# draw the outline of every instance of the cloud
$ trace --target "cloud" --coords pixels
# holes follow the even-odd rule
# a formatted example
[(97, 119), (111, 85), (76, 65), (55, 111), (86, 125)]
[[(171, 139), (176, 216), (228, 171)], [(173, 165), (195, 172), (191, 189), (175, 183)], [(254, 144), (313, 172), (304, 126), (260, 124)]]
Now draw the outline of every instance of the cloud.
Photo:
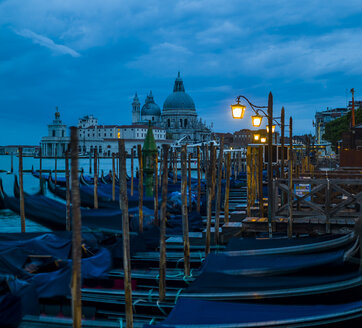
[(76, 51), (68, 47), (63, 45), (57, 44), (52, 40), (49, 38), (39, 34), (27, 29), (24, 29), (19, 31), (15, 30), (15, 33), (23, 37), (31, 39), (33, 42), (40, 45), (50, 49), (59, 54), (69, 55), (73, 57), (80, 57), (80, 54)]

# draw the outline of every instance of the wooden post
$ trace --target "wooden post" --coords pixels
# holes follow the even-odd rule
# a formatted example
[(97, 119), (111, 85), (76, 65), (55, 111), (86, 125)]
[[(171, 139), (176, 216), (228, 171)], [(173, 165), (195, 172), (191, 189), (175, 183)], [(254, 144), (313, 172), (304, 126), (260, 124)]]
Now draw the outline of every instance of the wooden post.
[(247, 149), (246, 162), (247, 160), (247, 216), (250, 217), (251, 215), (252, 195), (252, 165), (251, 160), (252, 154), (252, 150), (250, 146), (248, 146)]
[(175, 185), (177, 182), (177, 169), (178, 155), (177, 150), (178, 149), (174, 148), (173, 165), (173, 174), (174, 176), (173, 181)]
[(162, 147), (160, 152), (159, 169), (159, 175), (158, 173), (159, 181), (159, 187), (161, 187), (162, 179), (162, 170), (163, 156), (163, 152)]
[(13, 173), (13, 153), (11, 153), (11, 171), (9, 172)]
[(69, 231), (71, 230), (70, 207), (70, 201), (71, 203), (70, 194), (70, 188), (69, 165), (69, 154), (67, 150), (65, 154), (65, 159), (66, 187), (66, 230)]
[(55, 170), (54, 181), (55, 186), (57, 183), (57, 148), (56, 146), (55, 155), (55, 168), (54, 172)]
[(154, 176), (154, 221), (157, 226), (159, 225), (158, 208), (159, 207), (158, 200), (158, 152), (156, 152), (155, 157)]
[(166, 244), (165, 240), (166, 230), (166, 213), (167, 199), (168, 177), (168, 155), (169, 145), (163, 145), (163, 160), (162, 191), (162, 199), (160, 215), (160, 260), (159, 283), (159, 301), (164, 301), (165, 297), (166, 281)]
[(134, 149), (132, 146), (131, 153), (131, 196), (133, 196), (134, 192)]
[(115, 201), (115, 153), (112, 153), (112, 200)]
[(89, 154), (89, 174), (93, 173), (92, 172), (92, 153), (90, 149)]
[(98, 209), (98, 193), (97, 191), (98, 179), (97, 156), (97, 148), (95, 148), (94, 151), (94, 208), (97, 209)]
[(140, 144), (139, 143), (137, 148), (138, 152), (139, 172), (139, 183), (138, 187), (139, 193), (139, 232), (143, 232), (143, 166), (142, 149)]
[(25, 211), (24, 198), (23, 179), (23, 160), (22, 151), (23, 151), (22, 147), (20, 147), (18, 148), (19, 158), (19, 178), (20, 198), (20, 207), (21, 227), (21, 232), (24, 233), (25, 231)]
[(231, 154), (230, 150), (227, 154), (226, 161), (226, 187), (225, 191), (224, 210), (224, 222), (227, 223), (229, 222), (229, 200), (230, 182), (230, 178), (231, 168), (230, 170), (231, 164)]
[(208, 165), (207, 186), (207, 224), (206, 228), (205, 253), (205, 258), (210, 252), (210, 242), (211, 226), (212, 208), (213, 186), (212, 187), (213, 182), (213, 178), (212, 176), (214, 169), (213, 171), (214, 155), (213, 145), (211, 142), (210, 147), (210, 161)]
[(288, 205), (289, 210), (288, 227), (288, 237), (292, 239), (293, 231), (293, 194), (292, 196), (293, 190), (293, 150), (292, 129), (292, 117), (290, 117), (289, 130), (289, 157), (288, 178), (288, 185), (289, 189), (288, 198), (289, 207)]
[(190, 261), (189, 259), (190, 255), (189, 232), (188, 221), (187, 198), (187, 149), (184, 144), (181, 149), (181, 172), (182, 176), (181, 187), (182, 209), (182, 217), (183, 235), (184, 257), (184, 272), (185, 276), (190, 276)]
[(215, 240), (215, 244), (218, 245), (219, 243), (219, 236), (220, 216), (221, 196), (222, 191), (221, 188), (222, 172), (222, 168), (224, 144), (224, 137), (222, 136), (221, 138), (220, 145), (218, 163), (217, 187), (216, 207), (215, 216), (215, 232), (214, 236)]
[[(281, 162), (280, 175), (281, 179), (285, 179), (284, 169), (285, 165), (284, 163), (285, 157), (284, 141), (285, 137), (284, 135), (285, 129), (285, 112), (284, 107), (282, 107), (281, 112)], [(281, 194), (281, 203), (282, 207), (285, 203), (286, 199), (286, 193), (283, 191)]]
[(190, 213), (192, 210), (192, 205), (191, 182), (191, 161), (192, 153), (188, 154), (188, 209)]
[(120, 170), (119, 174), (120, 186), (120, 204), (122, 212), (122, 228), (123, 250), (123, 258), (124, 280), (125, 299), (126, 325), (127, 328), (132, 328), (133, 326), (132, 292), (131, 275), (130, 250), (129, 228), (128, 205), (127, 187), (126, 154), (124, 140), (119, 138), (118, 142), (119, 152), (119, 164)]
[(263, 148), (264, 147), (260, 146), (258, 148), (258, 170), (259, 170), (258, 174), (259, 180), (258, 179), (259, 189), (259, 213), (260, 217), (264, 217), (264, 210), (263, 191)]
[(201, 147), (197, 146), (197, 177), (198, 181), (197, 198), (197, 212), (200, 213), (200, 209), (201, 195), (201, 184), (200, 159), (200, 148)]
[(326, 183), (325, 202), (325, 210), (326, 216), (325, 214), (326, 224), (326, 233), (330, 233), (331, 232), (330, 227), (330, 204), (331, 198), (330, 181), (328, 177), (327, 176)]
[(39, 175), (40, 185), (42, 182), (41, 183), (42, 176), (42, 150), (40, 147), (39, 158)]
[(71, 167), (72, 213), (72, 279), (71, 283), (72, 305), (73, 328), (80, 328), (81, 326), (82, 315), (81, 294), (81, 259), (82, 255), (81, 242), (82, 238), (81, 231), (81, 222), (80, 199), (79, 187), (78, 168), (78, 135), (76, 127), (71, 127)]

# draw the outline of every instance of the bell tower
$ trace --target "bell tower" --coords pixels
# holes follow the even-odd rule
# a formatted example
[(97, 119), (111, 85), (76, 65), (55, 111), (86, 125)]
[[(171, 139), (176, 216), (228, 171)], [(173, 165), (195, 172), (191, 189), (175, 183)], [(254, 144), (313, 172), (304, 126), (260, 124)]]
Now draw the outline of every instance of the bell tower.
[(133, 97), (132, 108), (132, 124), (134, 124), (140, 122), (140, 102), (136, 91), (134, 98)]

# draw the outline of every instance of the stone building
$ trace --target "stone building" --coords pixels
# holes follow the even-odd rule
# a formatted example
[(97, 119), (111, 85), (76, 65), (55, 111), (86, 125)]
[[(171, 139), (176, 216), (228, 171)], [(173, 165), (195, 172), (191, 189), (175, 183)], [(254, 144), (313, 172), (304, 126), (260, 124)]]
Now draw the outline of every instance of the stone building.
[(63, 157), (68, 148), (69, 143), (71, 138), (67, 136), (67, 127), (62, 122), (60, 118), (60, 114), (56, 106), (55, 118), (52, 123), (48, 125), (48, 136), (42, 137), (41, 142), (41, 148), (42, 156), (47, 157)]
[(136, 92), (132, 105), (132, 125), (147, 124), (150, 120), (152, 125), (159, 125), (165, 129), (169, 138), (180, 143), (194, 143), (210, 141), (211, 139), (211, 128), (207, 126), (205, 122), (198, 118), (195, 104), (190, 95), (185, 92), (183, 81), (178, 72), (178, 76), (175, 81), (173, 91), (164, 101), (162, 113), (159, 106), (155, 102), (151, 91), (146, 98), (145, 103), (142, 107)]

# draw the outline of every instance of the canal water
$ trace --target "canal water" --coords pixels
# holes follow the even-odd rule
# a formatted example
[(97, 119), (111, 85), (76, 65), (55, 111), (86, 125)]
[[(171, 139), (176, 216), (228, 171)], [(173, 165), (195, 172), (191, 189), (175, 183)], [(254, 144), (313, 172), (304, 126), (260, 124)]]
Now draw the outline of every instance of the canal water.
[[(2, 180), (5, 192), (12, 197), (13, 195), (14, 176), (18, 174), (19, 162), (17, 157), (13, 155), (13, 163), (14, 173), (10, 175), (11, 165), (11, 155), (0, 155), (0, 177)], [(20, 216), (8, 210), (0, 210), (0, 232), (21, 232)], [(24, 191), (28, 193), (36, 193), (39, 189), (39, 179), (33, 177), (31, 173), (24, 173)], [(39, 159), (31, 157), (23, 157), (23, 170), (31, 170), (33, 166), (35, 170), (39, 170)], [(49, 231), (48, 229), (30, 220), (26, 219), (26, 232)], [(105, 159), (101, 158), (99, 162), (99, 171), (103, 170), (105, 176), (112, 168), (112, 159), (110, 158)], [(55, 166), (55, 159), (42, 159), (42, 169), (54, 170)], [(79, 169), (84, 168), (84, 174), (89, 174), (89, 167), (90, 163), (89, 158), (81, 158), (79, 161)], [(57, 159), (57, 170), (65, 170), (65, 159)], [(127, 158), (127, 169), (129, 175), (131, 172), (131, 160)], [(54, 198), (54, 196), (48, 191), (45, 192), (48, 197)], [(138, 161), (137, 158), (134, 162), (134, 168), (138, 167)], [(64, 176), (64, 173), (58, 173), (57, 176)], [(60, 201), (59, 198), (56, 199)]]

